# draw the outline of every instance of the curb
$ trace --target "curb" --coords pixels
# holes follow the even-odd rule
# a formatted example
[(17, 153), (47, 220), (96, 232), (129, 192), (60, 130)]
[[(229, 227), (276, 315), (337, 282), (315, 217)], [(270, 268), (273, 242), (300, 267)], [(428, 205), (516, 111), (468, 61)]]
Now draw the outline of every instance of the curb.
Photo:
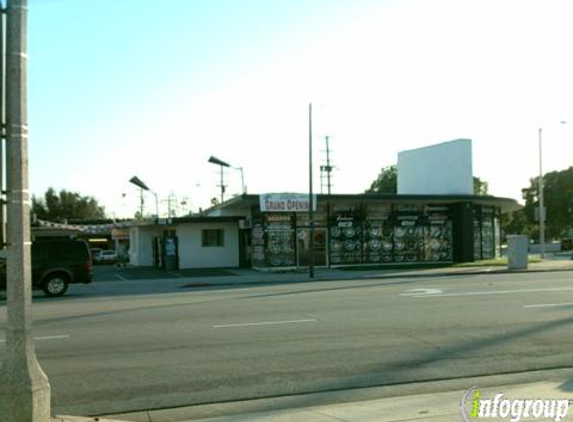
[(57, 415), (51, 418), (51, 422), (125, 422), (115, 419), (111, 419), (96, 417), (82, 417), (63, 415)]
[(251, 280), (243, 281), (239, 280), (235, 281), (210, 282), (200, 281), (202, 282), (189, 283), (179, 287), (183, 289), (207, 287), (249, 286), (260, 285), (293, 284), (297, 284), (306, 283), (314, 281), (347, 281), (361, 279), (367, 280), (378, 279), (422, 278), (436, 277), (448, 277), (461, 276), (484, 275), (509, 274), (515, 274), (560, 272), (573, 271), (573, 266), (566, 268), (543, 268), (535, 269), (513, 270), (507, 268), (490, 270), (439, 272), (441, 273), (423, 273), (405, 274), (401, 273), (393, 274), (366, 274), (341, 277), (318, 276), (311, 279), (275, 280), (268, 279), (260, 281), (255, 281)]

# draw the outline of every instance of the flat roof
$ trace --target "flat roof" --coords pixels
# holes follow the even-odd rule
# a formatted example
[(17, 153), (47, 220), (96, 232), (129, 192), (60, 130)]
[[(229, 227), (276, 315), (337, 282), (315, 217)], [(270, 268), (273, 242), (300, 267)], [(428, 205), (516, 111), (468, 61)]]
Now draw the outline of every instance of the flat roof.
[(190, 223), (198, 223), (229, 222), (237, 223), (241, 220), (245, 220), (245, 217), (237, 216), (209, 216), (202, 215), (198, 216), (189, 216), (166, 218), (162, 218), (150, 220), (146, 220), (138, 223), (133, 226), (140, 227), (144, 226), (148, 227), (151, 226), (155, 227), (160, 226), (167, 226), (175, 224)]
[[(329, 201), (334, 202), (389, 202), (393, 203), (416, 202), (448, 204), (463, 202), (468, 202), (479, 205), (492, 206), (500, 207), (503, 214), (519, 210), (523, 207), (515, 200), (510, 198), (496, 197), (489, 195), (431, 195), (409, 194), (365, 193), (359, 194), (316, 194), (317, 199), (317, 203)], [(208, 213), (217, 210), (255, 206), (259, 203), (259, 194), (243, 194), (208, 209), (203, 212)], [(225, 218), (223, 217), (209, 217), (212, 218)]]

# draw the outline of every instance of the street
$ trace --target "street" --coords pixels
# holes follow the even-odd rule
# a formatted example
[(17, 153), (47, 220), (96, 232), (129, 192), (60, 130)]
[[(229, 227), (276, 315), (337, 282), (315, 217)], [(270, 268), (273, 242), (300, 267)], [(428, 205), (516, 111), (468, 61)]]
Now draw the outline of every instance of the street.
[[(38, 358), (52, 385), (52, 405), (54, 414), (97, 415), (206, 403), (422, 381), (573, 366), (573, 315), (573, 286), (570, 272), (538, 273), (446, 276), (442, 277), (329, 281), (276, 285), (184, 289), (159, 285), (160, 280), (146, 283), (157, 288), (135, 288), (134, 282), (97, 282), (92, 285), (71, 286), (69, 296), (53, 299), (34, 296), (34, 328)], [(0, 360), (5, 349), (6, 308), (4, 300), (0, 304)], [(130, 285), (137, 294), (127, 294)]]

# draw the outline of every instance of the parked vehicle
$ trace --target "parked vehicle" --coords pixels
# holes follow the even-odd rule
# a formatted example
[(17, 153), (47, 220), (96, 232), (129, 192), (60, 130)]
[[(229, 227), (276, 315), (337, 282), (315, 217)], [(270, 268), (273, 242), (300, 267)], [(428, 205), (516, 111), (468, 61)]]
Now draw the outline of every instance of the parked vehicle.
[(91, 248), (91, 253), (92, 261), (95, 261), (96, 257), (102, 252), (102, 249), (100, 248)]
[(94, 262), (100, 264), (111, 263), (115, 263), (117, 260), (117, 255), (115, 251), (111, 250), (103, 250), (97, 254), (94, 258)]
[[(32, 288), (36, 290), (42, 289), (47, 296), (61, 296), (67, 291), (69, 284), (78, 283), (88, 284), (93, 281), (92, 263), (90, 251), (86, 242), (82, 240), (58, 240), (56, 241), (37, 241), (32, 244)], [(7, 279), (5, 259), (0, 259), (0, 290), (5, 290)]]

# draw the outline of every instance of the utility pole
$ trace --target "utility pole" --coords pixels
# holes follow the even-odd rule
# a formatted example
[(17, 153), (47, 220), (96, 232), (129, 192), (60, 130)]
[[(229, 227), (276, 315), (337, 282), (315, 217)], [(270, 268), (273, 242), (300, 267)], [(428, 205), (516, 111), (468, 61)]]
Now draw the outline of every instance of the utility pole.
[(27, 0), (9, 0), (6, 10), (6, 97), (6, 125), (7, 197), (8, 201), (7, 210), (7, 309), (6, 356), (0, 371), (0, 420), (8, 422), (49, 422), (51, 418), (50, 413), (50, 385), (36, 358), (34, 341), (32, 333), (31, 288), (30, 200), (28, 174), (27, 68)]
[(329, 136), (325, 136), (326, 146), (326, 165), (320, 166), (321, 174), (321, 194), (322, 192), (324, 183), (323, 181), (324, 177), (322, 173), (326, 173), (326, 178), (327, 194), (330, 195), (332, 186), (331, 181), (331, 173), (333, 169), (330, 160), (330, 155)]
[[(333, 169), (330, 159), (330, 151), (329, 136), (325, 136), (326, 146), (326, 165), (321, 167), (321, 172), (326, 172), (327, 184), (327, 202), (326, 206), (327, 220), (328, 224), (327, 225), (326, 247), (327, 253), (327, 265), (329, 269), (331, 267), (330, 256), (330, 204), (331, 186), (332, 188), (331, 177), (331, 173)], [(321, 173), (321, 194), (322, 193), (323, 183), (323, 177)]]

